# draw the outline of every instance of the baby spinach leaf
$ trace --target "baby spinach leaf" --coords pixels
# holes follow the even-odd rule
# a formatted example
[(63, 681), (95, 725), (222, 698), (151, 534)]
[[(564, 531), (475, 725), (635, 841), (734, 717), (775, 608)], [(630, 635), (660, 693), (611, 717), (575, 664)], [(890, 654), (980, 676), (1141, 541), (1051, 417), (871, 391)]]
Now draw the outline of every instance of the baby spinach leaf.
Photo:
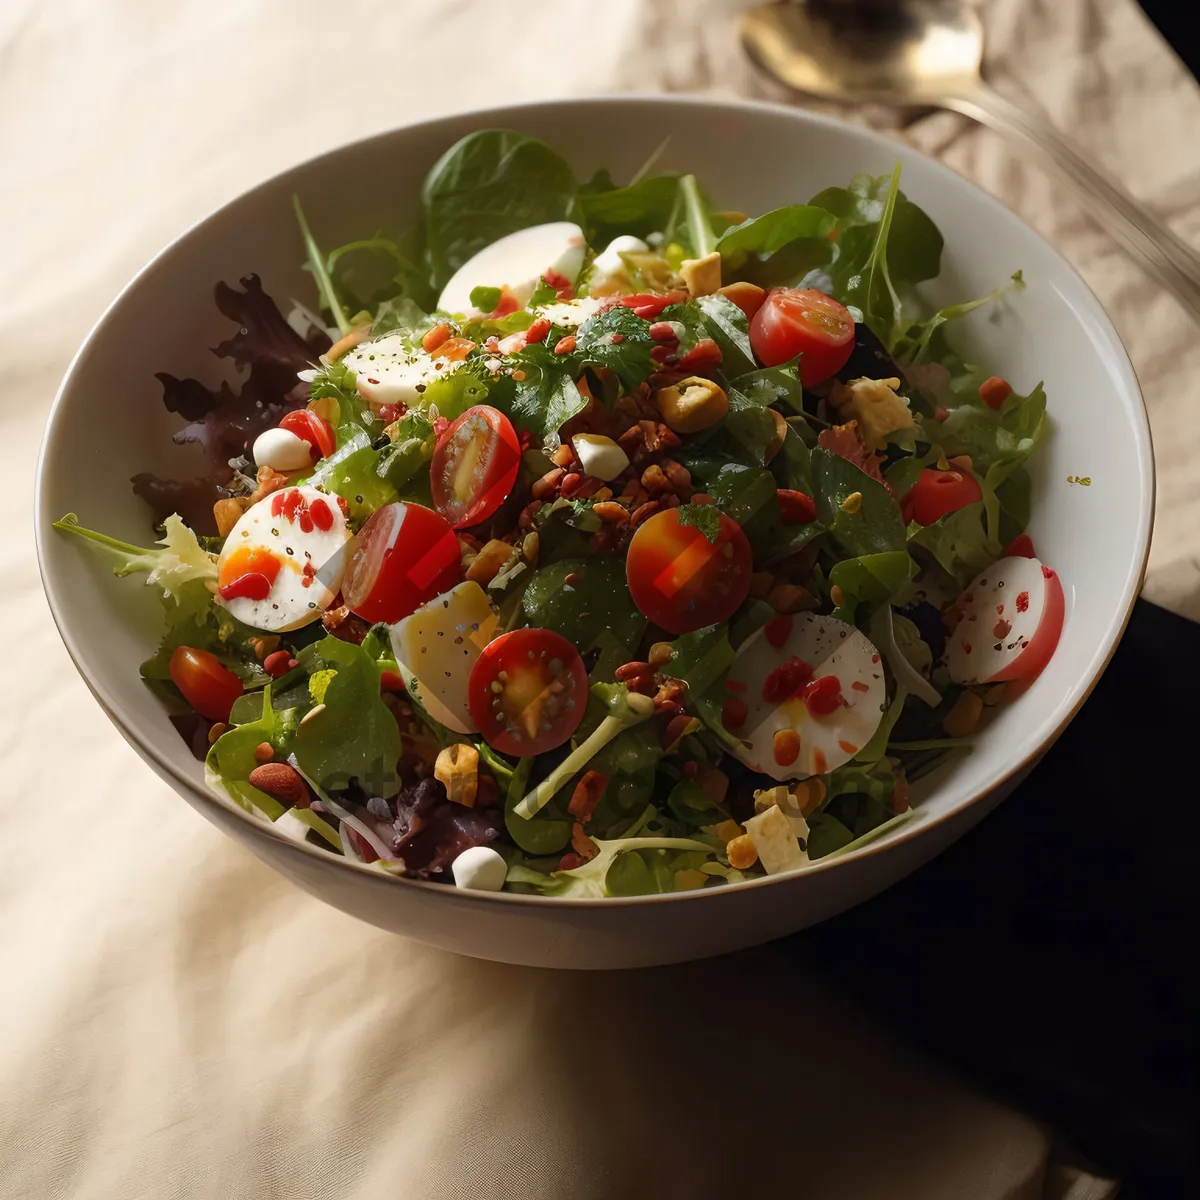
[(380, 698), (380, 669), (360, 646), (328, 636), (305, 652), (304, 665), (312, 672), (331, 668), (337, 673), (329, 680), (322, 709), (314, 709), (295, 735), (293, 751), (302, 771), (325, 791), (343, 789), (355, 778), (369, 793), (387, 798), (397, 793), (400, 783), (396, 768), (401, 754), (401, 738), (394, 716)]
[(841, 560), (830, 570), (829, 583), (841, 587), (844, 598), (834, 611), (832, 616), (849, 623), (854, 623), (860, 607), (865, 606), (872, 612), (883, 603), (902, 603), (907, 586), (915, 574), (917, 566), (906, 551), (889, 551)]
[[(811, 451), (813, 494), (819, 520), (846, 553), (855, 557), (905, 549), (906, 529), (898, 505), (883, 485), (840, 456), (832, 454), (820, 446)], [(853, 493), (859, 493), (863, 499), (854, 511), (847, 512), (843, 505)]]
[(233, 727), (219, 737), (210, 750), (205, 764), (218, 775), (227, 792), (245, 809), (257, 808), (274, 822), (285, 810), (278, 801), (248, 783), (249, 774), (259, 765), (254, 752), (264, 741), (273, 747), (276, 759), (285, 760), (290, 750), (301, 713), (296, 707), (279, 711), (272, 706), (271, 685), (267, 685), (260, 698), (261, 712), (258, 719)]
[(679, 176), (675, 174), (661, 174), (647, 177), (623, 188), (609, 187), (594, 191), (581, 190), (578, 200), (578, 209), (592, 245), (604, 245), (617, 236), (627, 234), (644, 238), (648, 233), (666, 230), (676, 203), (679, 189)]
[(848, 845), (854, 840), (854, 834), (828, 812), (821, 811), (809, 818), (809, 836), (807, 840), (807, 850), (810, 860), (816, 860)]
[(526, 588), (521, 602), (528, 624), (549, 629), (562, 635), (585, 652), (596, 646), (602, 634), (609, 633), (632, 655), (647, 628), (647, 620), (636, 607), (629, 592), (623, 560), (594, 557), (589, 559), (568, 559), (539, 567)]
[(766, 407), (783, 403), (799, 414), (803, 412), (803, 389), (798, 375), (799, 355), (788, 362), (774, 367), (767, 367), (744, 373), (730, 380), (728, 388), (731, 409), (746, 407)]
[(541, 140), (517, 132), (491, 129), (472, 132), (448, 149), (428, 173), (422, 188), (426, 250), (429, 270), (435, 287), (441, 288), (459, 267), (484, 247), (520, 229), (568, 218), (578, 189), (574, 176), (565, 160)]
[(776, 562), (796, 552), (820, 534), (825, 527), (821, 520), (803, 524), (785, 525), (781, 517), (777, 493), (777, 480), (771, 471), (761, 467), (746, 467), (736, 463), (727, 463), (714, 479), (706, 483), (708, 493), (715, 498), (724, 513), (739, 523), (750, 543), (756, 565), (761, 566)]
[(963, 507), (940, 518), (932, 524), (923, 527), (915, 526), (909, 537), (910, 544), (921, 548), (928, 552), (948, 574), (952, 576), (961, 587), (965, 587), (981, 571), (1001, 556), (1002, 549), (998, 542), (989, 537), (984, 522), (985, 503), (981, 501)]
[(805, 205), (789, 205), (749, 219), (725, 231), (718, 240), (716, 248), (722, 254), (723, 272), (725, 280), (746, 279), (766, 287), (798, 279), (814, 267), (828, 263), (834, 253), (828, 237), (835, 224), (835, 216), (821, 208)]

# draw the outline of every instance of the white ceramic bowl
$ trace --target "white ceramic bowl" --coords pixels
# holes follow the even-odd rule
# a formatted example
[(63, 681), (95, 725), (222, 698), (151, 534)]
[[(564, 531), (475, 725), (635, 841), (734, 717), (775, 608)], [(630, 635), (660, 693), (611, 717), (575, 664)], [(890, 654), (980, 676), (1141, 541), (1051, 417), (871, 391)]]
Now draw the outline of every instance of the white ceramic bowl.
[[(764, 941), (824, 919), (882, 890), (940, 851), (986, 813), (1054, 740), (1081, 705), (1114, 651), (1140, 586), (1153, 516), (1153, 467), (1146, 415), (1131, 364), (1102, 308), (1072, 268), (1002, 205), (934, 161), (861, 128), (787, 108), (698, 99), (620, 97), (539, 104), (450, 117), (393, 131), (313, 159), (239, 197), (184, 234), (141, 271), (100, 320), (72, 363), (53, 407), (38, 472), (37, 539), (45, 590), (67, 648), (98, 701), (141, 756), (195, 808), (307, 891), (371, 923), (456, 952), (510, 962), (572, 968), (627, 967), (696, 958)], [(941, 226), (946, 244), (942, 276), (929, 290), (933, 300), (975, 298), (1021, 267), (1028, 285), (1003, 312), (973, 314), (967, 330), (981, 361), (1025, 391), (1045, 379), (1054, 433), (1032, 463), (1036, 491), (1032, 532), (1041, 557), (1059, 570), (1069, 605), (1062, 640), (1050, 665), (1025, 696), (999, 713), (969, 758), (923, 782), (917, 817), (878, 843), (800, 874), (708, 891), (628, 900), (574, 901), (466, 893), (441, 885), (393, 879), (283, 837), (205, 788), (202, 771), (137, 673), (160, 633), (161, 611), (153, 590), (115, 577), (77, 542), (54, 533), (50, 521), (75, 510), (87, 525), (144, 545), (149, 533), (146, 511), (129, 489), (129, 476), (147, 469), (178, 475), (173, 418), (163, 410), (155, 370), (210, 380), (218, 366), (208, 349), (229, 333), (212, 302), (213, 284), (255, 272), (276, 300), (312, 296), (289, 206), (297, 192), (324, 244), (335, 245), (414, 218), (423, 174), (445, 148), (469, 130), (500, 125), (544, 137), (585, 177), (604, 164), (621, 181), (669, 134), (662, 168), (695, 171), (718, 203), (753, 213), (798, 201), (862, 172), (881, 175), (903, 160), (903, 188)], [(1091, 477), (1088, 487), (1066, 482), (1071, 475)]]

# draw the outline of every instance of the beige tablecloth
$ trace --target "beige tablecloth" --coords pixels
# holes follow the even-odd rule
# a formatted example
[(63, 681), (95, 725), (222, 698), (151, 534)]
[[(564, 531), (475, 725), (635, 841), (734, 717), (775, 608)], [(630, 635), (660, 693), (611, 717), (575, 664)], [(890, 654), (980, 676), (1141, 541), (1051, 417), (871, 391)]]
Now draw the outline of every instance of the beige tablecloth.
[[(611, 90), (700, 90), (773, 96), (742, 61), (731, 32), (739, 0), (560, 0), (540, 8), (458, 0), (290, 0), (6, 0), (0, 10), (0, 349), (7, 518), (0, 530), (6, 573), (0, 829), (0, 1197), (50, 1197), (657, 1197), (735, 1195), (947, 1200), (1111, 1195), (1104, 1183), (1051, 1170), (1051, 1135), (917, 1060), (801, 970), (765, 950), (712, 964), (600, 977), (546, 973), (458, 960), (368, 928), (302, 895), (202, 821), (136, 759), (88, 696), (59, 643), (42, 598), (29, 535), (34, 455), (52, 393), (73, 349), (128, 275), (182, 227), (262, 177), (338, 142), (428, 114), (517, 99)], [(1002, 89), (1039, 105), (1101, 162), (1193, 236), (1200, 233), (1200, 94), (1131, 0), (996, 0), (988, 5), (991, 74)], [(955, 117), (931, 116), (903, 133), (1004, 198), (1070, 256), (1109, 307), (1132, 353), (1154, 419), (1161, 475), (1150, 590), (1186, 611), (1195, 601), (1200, 434), (1190, 383), (1200, 369), (1197, 331), (1036, 166)], [(765, 1036), (783, 1023), (797, 1032), (789, 1047)]]

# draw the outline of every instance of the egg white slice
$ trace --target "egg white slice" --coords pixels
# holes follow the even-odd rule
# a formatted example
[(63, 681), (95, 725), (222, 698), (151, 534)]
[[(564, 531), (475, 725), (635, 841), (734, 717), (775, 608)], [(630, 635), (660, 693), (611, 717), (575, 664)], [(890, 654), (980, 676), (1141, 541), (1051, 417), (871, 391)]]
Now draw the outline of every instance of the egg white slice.
[[(309, 485), (284, 488), (262, 499), (245, 512), (228, 535), (218, 561), (218, 600), (236, 619), (253, 628), (280, 633), (302, 627), (319, 618), (327, 610), (339, 590), (346, 558), (341, 552), (351, 535), (337, 497), (328, 495)], [(225, 594), (240, 575), (239, 566), (252, 551), (265, 551), (278, 567), (264, 598)]]
[[(879, 724), (887, 702), (884, 670), (878, 650), (858, 628), (831, 617), (805, 613), (779, 621), (751, 636), (742, 647), (728, 674), (726, 697), (744, 702), (748, 713), (742, 725), (726, 728), (739, 743), (732, 752), (751, 768), (780, 781), (824, 774), (849, 761), (871, 738)], [(812, 668), (812, 679), (834, 675), (840, 684), (841, 703), (828, 715), (814, 715), (799, 695), (777, 703), (764, 699), (763, 692), (769, 676), (790, 658), (798, 658)], [(799, 754), (792, 763), (777, 762), (775, 734), (789, 729), (799, 736)]]

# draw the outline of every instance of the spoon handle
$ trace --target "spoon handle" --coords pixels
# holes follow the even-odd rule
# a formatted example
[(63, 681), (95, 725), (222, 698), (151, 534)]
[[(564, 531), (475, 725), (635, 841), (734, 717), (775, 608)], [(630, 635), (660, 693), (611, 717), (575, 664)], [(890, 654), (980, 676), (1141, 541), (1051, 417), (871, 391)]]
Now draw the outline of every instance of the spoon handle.
[(1077, 148), (1049, 122), (1024, 110), (983, 84), (968, 93), (944, 97), (944, 105), (1000, 132), (1025, 140), (1043, 153), (1058, 173), (1073, 185), (1081, 201), (1163, 287), (1170, 291), (1195, 320), (1200, 321), (1200, 255), (1133, 199), (1125, 189), (1086, 160)]

